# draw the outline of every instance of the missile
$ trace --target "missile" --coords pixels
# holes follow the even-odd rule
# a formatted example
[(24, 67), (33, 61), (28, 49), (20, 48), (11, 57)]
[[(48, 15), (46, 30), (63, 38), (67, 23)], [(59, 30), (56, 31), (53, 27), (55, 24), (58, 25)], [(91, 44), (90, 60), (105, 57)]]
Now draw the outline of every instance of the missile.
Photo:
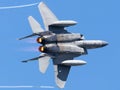
[(62, 65), (73, 66), (77, 66), (86, 64), (88, 62), (81, 60), (66, 60), (61, 63)]

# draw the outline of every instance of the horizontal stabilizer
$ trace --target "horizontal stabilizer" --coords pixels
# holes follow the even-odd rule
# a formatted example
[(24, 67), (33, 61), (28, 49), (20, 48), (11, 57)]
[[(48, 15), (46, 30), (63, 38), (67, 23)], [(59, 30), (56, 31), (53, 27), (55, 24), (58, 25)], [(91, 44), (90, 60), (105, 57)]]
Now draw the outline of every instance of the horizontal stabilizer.
[[(37, 60), (44, 57), (48, 56), (49, 55), (43, 53), (39, 56), (31, 59), (20, 61), (23, 62), (27, 62)], [(53, 57), (51, 56), (49, 56), (49, 57)]]
[(38, 57), (37, 57), (30, 59), (22, 61), (24, 63), (28, 63), (26, 62), (38, 60), (39, 62), (39, 68), (40, 72), (45, 73), (49, 65), (49, 61), (52, 56), (47, 56), (49, 55), (43, 53)]
[(40, 57), (36, 57), (31, 59), (21, 61), (21, 62), (26, 63), (30, 61), (39, 60), (37, 59), (41, 58), (45, 56), (38, 56)]
[(43, 31), (45, 32), (34, 33), (30, 35), (17, 39), (20, 40), (28, 38), (35, 36), (40, 36), (41, 37), (45, 35), (50, 35), (54, 34), (50, 31)]
[(35, 33), (32, 34), (18, 39), (18, 40), (22, 40), (28, 38), (35, 36), (37, 36), (37, 34)]

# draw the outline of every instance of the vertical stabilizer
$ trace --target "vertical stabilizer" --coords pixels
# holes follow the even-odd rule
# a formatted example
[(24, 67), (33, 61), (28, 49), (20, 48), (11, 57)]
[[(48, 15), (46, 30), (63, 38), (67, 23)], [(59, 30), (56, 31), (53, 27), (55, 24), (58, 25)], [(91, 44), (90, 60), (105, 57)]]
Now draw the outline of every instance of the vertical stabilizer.
[(45, 31), (41, 28), (41, 25), (31, 16), (29, 16), (28, 19), (30, 25), (32, 29), (33, 33), (37, 33)]
[(42, 53), (40, 56), (44, 56), (38, 59), (39, 63), (39, 68), (40, 72), (45, 73), (49, 65), (49, 63), (50, 57), (45, 54)]

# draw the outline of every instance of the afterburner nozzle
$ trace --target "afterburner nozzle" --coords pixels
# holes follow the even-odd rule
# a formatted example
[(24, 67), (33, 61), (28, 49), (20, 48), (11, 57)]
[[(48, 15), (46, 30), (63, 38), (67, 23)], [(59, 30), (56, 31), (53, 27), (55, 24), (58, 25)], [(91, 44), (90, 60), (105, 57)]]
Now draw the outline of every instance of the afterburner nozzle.
[(43, 38), (39, 37), (39, 39), (38, 37), (36, 41), (39, 43), (42, 43), (43, 42)]
[(44, 46), (40, 46), (39, 49), (40, 52), (44, 52), (45, 51), (45, 47)]

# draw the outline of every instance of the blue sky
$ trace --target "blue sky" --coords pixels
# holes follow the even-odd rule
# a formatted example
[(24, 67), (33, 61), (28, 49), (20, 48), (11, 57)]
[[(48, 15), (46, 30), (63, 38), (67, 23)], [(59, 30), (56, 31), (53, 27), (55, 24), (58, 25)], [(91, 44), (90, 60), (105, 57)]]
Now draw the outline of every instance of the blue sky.
[[(69, 75), (65, 88), (62, 90), (115, 90), (119, 90), (120, 88), (120, 69), (119, 71), (120, 65), (119, 66), (120, 60), (120, 24), (120, 14), (119, 10), (120, 10), (119, 0), (63, 0), (43, 0), (48, 6), (56, 15), (59, 19), (75, 20), (79, 23), (75, 26), (67, 28), (70, 31), (76, 33), (80, 33), (84, 34), (85, 38), (88, 39), (95, 39), (104, 40), (110, 43), (108, 44), (110, 45), (106, 46), (106, 47), (88, 51), (88, 55), (80, 57), (76, 59), (81, 59), (87, 61), (87, 63), (85, 66), (73, 67), (72, 68)], [(51, 63), (48, 70), (47, 71), (44, 75), (39, 72), (38, 67), (38, 62), (36, 61), (25, 64), (24, 64), (19, 61), (26, 59), (27, 59), (38, 56), (41, 52), (36, 52), (28, 49), (35, 47), (39, 47), (39, 44), (35, 43), (28, 43), (29, 40), (18, 41), (17, 38), (27, 35), (31, 34), (32, 32), (28, 22), (27, 17), (31, 15), (32, 16), (40, 22), (43, 27), (43, 25), (42, 20), (38, 10), (37, 5), (36, 6), (26, 7), (25, 8), (9, 9), (0, 10), (0, 66), (0, 86), (51, 86), (55, 87), (51, 90), (58, 90), (60, 89), (56, 87), (54, 80), (54, 75), (52, 61)], [(32, 3), (41, 2), (41, 0), (26, 0), (22, 1), (18, 0), (4, 0), (0, 0), (0, 7), (11, 6), (30, 4)], [(42, 90), (43, 89), (45, 90), (45, 88), (30, 88), (30, 90), (38, 89)], [(14, 89), (17, 90), (18, 88)]]

